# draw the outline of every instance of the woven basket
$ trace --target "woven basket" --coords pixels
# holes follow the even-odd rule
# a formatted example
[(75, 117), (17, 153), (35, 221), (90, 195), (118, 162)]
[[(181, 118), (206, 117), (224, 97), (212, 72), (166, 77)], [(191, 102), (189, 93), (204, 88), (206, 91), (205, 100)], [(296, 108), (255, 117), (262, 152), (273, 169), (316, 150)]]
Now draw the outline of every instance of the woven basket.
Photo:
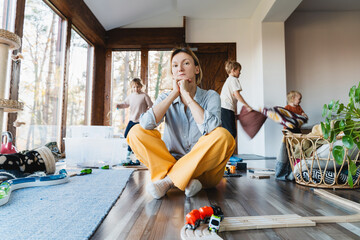
[(20, 48), (21, 46), (21, 40), (19, 36), (14, 33), (8, 31), (4, 29), (0, 29), (0, 43), (6, 44), (9, 45), (9, 49), (11, 50), (15, 50)]
[(4, 112), (15, 112), (22, 111), (24, 107), (24, 103), (20, 102), (16, 100), (2, 99), (0, 99), (0, 108), (4, 109)]
[(334, 145), (341, 143), (341, 138), (335, 143), (329, 143), (329, 141), (318, 136), (305, 135), (301, 134), (295, 134), (288, 132), (284, 132), (287, 151), (293, 174), (294, 174), (295, 180), (298, 184), (311, 187), (326, 188), (330, 188), (351, 189), (360, 187), (359, 181), (360, 175), (360, 171), (357, 172), (356, 176), (353, 176), (353, 188), (348, 184), (347, 175), (349, 161), (346, 156), (350, 153), (350, 157), (357, 166), (359, 163), (359, 152), (357, 147), (350, 151), (346, 150), (344, 160), (342, 164), (338, 165), (334, 159), (332, 154), (332, 150)]

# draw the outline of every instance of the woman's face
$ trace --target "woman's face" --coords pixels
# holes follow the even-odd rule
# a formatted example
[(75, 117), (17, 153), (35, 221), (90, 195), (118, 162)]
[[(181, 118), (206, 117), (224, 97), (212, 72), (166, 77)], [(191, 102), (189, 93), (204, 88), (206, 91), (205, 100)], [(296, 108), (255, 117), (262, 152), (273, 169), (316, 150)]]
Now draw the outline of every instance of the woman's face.
[(183, 52), (180, 52), (174, 56), (172, 60), (172, 73), (175, 80), (186, 79), (191, 83), (195, 83), (196, 85), (196, 76), (199, 72), (199, 67), (195, 65), (194, 59), (193, 59), (191, 55), (188, 54)]

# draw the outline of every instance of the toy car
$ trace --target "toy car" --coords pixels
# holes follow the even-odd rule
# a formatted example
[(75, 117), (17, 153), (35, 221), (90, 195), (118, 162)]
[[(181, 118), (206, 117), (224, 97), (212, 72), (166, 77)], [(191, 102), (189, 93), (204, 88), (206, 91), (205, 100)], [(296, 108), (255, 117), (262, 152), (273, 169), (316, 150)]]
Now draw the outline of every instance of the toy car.
[(186, 228), (189, 229), (195, 230), (200, 224), (201, 218), (200, 219), (200, 214), (199, 210), (195, 209), (194, 209), (186, 215)]
[(204, 206), (204, 207), (199, 208), (200, 216), (202, 222), (204, 223), (208, 223), (209, 221), (209, 220), (214, 213), (213, 208), (208, 206)]
[(220, 207), (216, 205), (211, 205), (211, 206), (213, 210), (213, 214), (216, 216), (220, 217), (222, 222), (222, 219), (223, 221), (224, 215)]
[(208, 229), (213, 232), (217, 232), (218, 231), (220, 227), (221, 217), (214, 215), (212, 215), (209, 222), (209, 226)]

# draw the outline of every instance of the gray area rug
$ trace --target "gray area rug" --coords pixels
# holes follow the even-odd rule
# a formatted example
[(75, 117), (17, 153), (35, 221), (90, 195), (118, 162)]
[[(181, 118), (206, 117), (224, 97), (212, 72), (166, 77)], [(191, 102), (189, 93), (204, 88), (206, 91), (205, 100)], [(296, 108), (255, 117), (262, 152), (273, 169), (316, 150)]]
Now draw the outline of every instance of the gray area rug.
[(105, 170), (93, 169), (93, 174), (71, 177), (69, 182), (63, 184), (50, 186), (25, 188), (13, 191), (7, 204), (0, 206), (0, 239), (14, 240), (23, 239), (51, 240), (62, 239), (88, 239), (93, 233), (105, 217), (122, 192), (133, 170), (129, 169), (109, 170)]

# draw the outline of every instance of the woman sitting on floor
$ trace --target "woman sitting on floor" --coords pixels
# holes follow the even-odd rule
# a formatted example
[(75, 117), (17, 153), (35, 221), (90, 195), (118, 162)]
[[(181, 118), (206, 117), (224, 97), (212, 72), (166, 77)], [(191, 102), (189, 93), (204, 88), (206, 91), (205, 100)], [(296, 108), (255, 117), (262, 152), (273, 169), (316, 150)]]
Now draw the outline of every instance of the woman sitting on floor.
[[(140, 119), (140, 124), (133, 127), (128, 134), (127, 141), (140, 161), (147, 166), (150, 172), (152, 182), (147, 186), (147, 190), (154, 198), (158, 199), (164, 196), (171, 187), (175, 186), (185, 192), (186, 197), (191, 197), (198, 193), (203, 187), (208, 188), (216, 186), (222, 178), (226, 164), (235, 149), (235, 140), (227, 130), (221, 127), (221, 110), (219, 94), (212, 90), (204, 90), (198, 87), (202, 78), (202, 73), (198, 58), (189, 48), (178, 48), (173, 50), (170, 60), (173, 83), (173, 90), (160, 95), (152, 108), (142, 115)], [(159, 131), (155, 129), (165, 118), (165, 127), (163, 141)]]

